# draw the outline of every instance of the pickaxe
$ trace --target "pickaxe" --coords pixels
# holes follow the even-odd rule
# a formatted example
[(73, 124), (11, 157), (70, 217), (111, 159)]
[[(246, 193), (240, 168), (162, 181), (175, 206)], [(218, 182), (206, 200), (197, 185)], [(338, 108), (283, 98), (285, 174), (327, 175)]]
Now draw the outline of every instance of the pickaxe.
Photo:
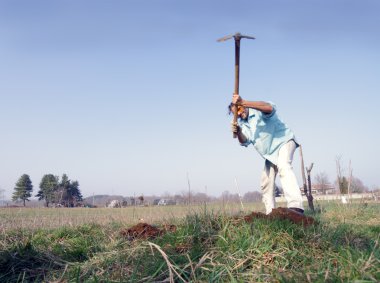
[[(255, 39), (254, 37), (250, 36), (241, 35), (240, 33), (235, 33), (237, 34), (226, 36), (217, 40), (218, 42), (222, 42), (230, 39), (233, 38), (235, 39), (235, 88), (234, 93), (239, 94), (239, 78), (240, 58), (240, 40), (243, 38), (251, 39)], [(234, 116), (233, 119), (233, 123), (237, 123), (237, 107), (235, 106)], [(235, 138), (238, 136), (234, 132), (233, 137)]]

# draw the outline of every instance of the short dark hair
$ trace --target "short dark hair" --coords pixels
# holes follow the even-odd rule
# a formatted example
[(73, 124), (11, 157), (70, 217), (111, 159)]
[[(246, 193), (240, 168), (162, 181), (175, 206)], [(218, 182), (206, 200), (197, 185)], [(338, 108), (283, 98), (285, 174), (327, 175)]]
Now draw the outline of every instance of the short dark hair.
[(231, 102), (228, 106), (228, 115), (230, 115), (234, 112), (232, 112), (232, 107), (235, 105)]

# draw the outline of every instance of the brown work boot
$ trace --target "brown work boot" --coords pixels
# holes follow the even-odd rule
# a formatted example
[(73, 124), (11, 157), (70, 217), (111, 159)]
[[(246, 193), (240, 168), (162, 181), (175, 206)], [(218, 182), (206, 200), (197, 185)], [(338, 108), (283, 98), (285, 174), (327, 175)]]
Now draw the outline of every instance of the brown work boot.
[(298, 213), (302, 214), (303, 215), (304, 214), (304, 210), (299, 208), (291, 207), (289, 209)]

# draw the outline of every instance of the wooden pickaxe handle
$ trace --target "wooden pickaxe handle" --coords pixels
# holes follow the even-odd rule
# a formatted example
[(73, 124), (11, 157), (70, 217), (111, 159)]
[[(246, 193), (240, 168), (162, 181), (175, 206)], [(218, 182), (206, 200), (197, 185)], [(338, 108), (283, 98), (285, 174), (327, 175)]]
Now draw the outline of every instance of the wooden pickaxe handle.
[[(235, 94), (239, 94), (239, 84), (240, 54), (240, 42), (241, 38), (254, 39), (256, 39), (254, 37), (250, 36), (243, 35), (239, 33), (237, 33), (233, 35), (226, 36), (217, 40), (219, 42), (223, 42), (232, 38), (236, 39), (235, 40), (235, 87), (234, 92)], [(237, 105), (234, 105), (235, 110), (234, 112), (233, 123), (236, 123), (238, 115), (237, 110)], [(237, 139), (237, 134), (233, 132), (233, 137)]]
[[(240, 37), (236, 37), (238, 38), (235, 38), (235, 83), (234, 94), (239, 94), (239, 82), (240, 62)], [(238, 112), (237, 105), (234, 105), (235, 109), (233, 118), (233, 122), (234, 124), (237, 123)], [(233, 133), (233, 138), (237, 138), (237, 134), (235, 133)]]

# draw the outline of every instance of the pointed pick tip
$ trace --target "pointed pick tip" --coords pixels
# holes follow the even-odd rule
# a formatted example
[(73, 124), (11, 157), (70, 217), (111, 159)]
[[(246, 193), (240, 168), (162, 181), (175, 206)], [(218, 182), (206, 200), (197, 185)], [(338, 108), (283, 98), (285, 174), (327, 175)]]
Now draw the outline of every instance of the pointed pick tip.
[(234, 37), (234, 35), (228, 35), (226, 36), (225, 36), (221, 38), (217, 39), (217, 42), (222, 42), (230, 39)]
[(256, 39), (256, 38), (252, 36), (248, 36), (242, 35), (239, 37), (243, 38), (252, 39)]

